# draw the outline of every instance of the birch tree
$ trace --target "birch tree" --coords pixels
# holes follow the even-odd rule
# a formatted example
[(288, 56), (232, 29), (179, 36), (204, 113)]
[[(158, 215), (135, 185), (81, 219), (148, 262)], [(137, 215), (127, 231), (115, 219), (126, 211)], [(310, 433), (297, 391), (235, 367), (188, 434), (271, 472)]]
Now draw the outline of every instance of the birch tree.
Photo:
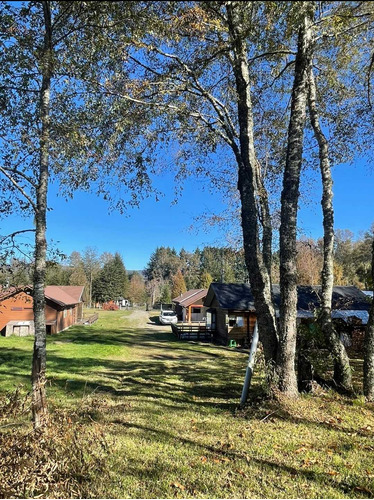
[[(87, 28), (102, 35), (108, 19), (102, 16), (102, 22), (97, 24), (98, 15), (106, 9), (106, 2), (90, 5), (85, 2), (57, 2), (44, 0), (32, 2), (1, 2), (0, 9), (2, 31), (0, 35), (2, 50), (0, 57), (0, 129), (1, 156), (0, 171), (3, 180), (0, 193), (3, 217), (17, 211), (34, 219), (35, 229), (33, 287), (35, 334), (32, 368), (32, 407), (34, 426), (39, 430), (47, 420), (46, 384), (46, 353), (45, 300), (44, 295), (47, 245), (46, 241), (48, 184), (51, 175), (63, 171), (70, 180), (69, 192), (79, 186), (83, 187), (92, 186), (104, 196), (114, 190), (99, 176), (106, 174), (109, 168), (116, 171), (124, 189), (134, 190), (129, 203), (137, 203), (137, 189), (141, 186), (141, 195), (147, 191), (147, 177), (142, 167), (141, 155), (135, 145), (124, 161), (124, 135), (130, 143), (130, 132), (124, 123), (119, 131), (113, 129), (112, 124), (104, 123), (105, 109), (110, 103), (102, 101), (88, 85), (85, 78), (87, 62), (78, 61), (79, 47), (87, 47), (82, 41)], [(93, 56), (89, 60), (90, 67), (101, 62)], [(83, 107), (82, 94), (89, 97)], [(126, 204), (126, 197), (121, 196), (122, 203)]]
[(309, 108), (311, 124), (318, 144), (319, 152), (319, 158), (322, 186), (322, 195), (323, 227), (324, 231), (323, 246), (322, 294), (320, 318), (323, 332), (327, 340), (334, 359), (335, 370), (334, 371), (334, 379), (338, 385), (349, 391), (352, 391), (352, 379), (349, 359), (344, 346), (341, 341), (334, 327), (331, 316), (332, 304), (332, 297), (334, 282), (334, 218), (332, 180), (328, 141), (322, 129), (317, 105), (316, 86), (314, 74), (312, 66), (309, 67)]
[[(318, 39), (318, 45), (315, 51), (315, 61), (318, 73), (319, 89), (313, 65), (309, 68), (309, 93), (308, 97), (310, 124), (318, 146), (318, 161), (322, 184), (323, 242), (323, 261), (320, 323), (334, 360), (334, 381), (339, 387), (352, 392), (352, 379), (349, 359), (344, 346), (335, 330), (331, 317), (332, 294), (334, 282), (334, 224), (332, 162), (336, 165), (340, 162), (349, 161), (362, 150), (363, 138), (366, 134), (363, 129), (364, 99), (362, 86), (356, 81), (356, 75), (361, 73), (359, 59), (365, 60), (365, 51), (360, 50), (360, 57), (357, 57), (357, 47), (361, 40), (364, 44), (367, 39), (372, 7), (367, 2), (342, 2), (321, 7), (318, 18), (313, 29)], [(365, 153), (369, 152), (365, 145)], [(329, 97), (334, 93), (334, 98)]]
[(306, 109), (308, 90), (308, 73), (311, 62), (313, 41), (312, 36), (311, 24), (314, 17), (314, 3), (304, 3), (300, 5), (303, 12), (302, 24), (299, 29), (298, 48), (295, 63), (295, 75), (292, 93), (286, 160), (284, 172), (281, 202), (280, 251), (280, 280), (281, 294), (280, 317), (278, 364), (280, 372), (281, 388), (292, 395), (297, 393), (297, 383), (295, 371), (295, 360), (297, 329), (296, 319), (297, 309), (297, 279), (296, 256), (297, 216), (301, 167), (303, 155), (304, 132), (306, 117)]
[[(306, 111), (307, 77), (311, 39), (308, 23), (313, 16), (313, 4), (295, 1), (291, 15), (287, 2), (277, 6), (264, 3), (220, 2), (187, 3), (155, 2), (149, 5), (144, 22), (153, 27), (145, 37), (133, 37), (131, 41), (133, 48), (123, 67), (120, 60), (112, 78), (97, 83), (103, 93), (120, 102), (131, 102), (146, 110), (153, 109), (155, 118), (149, 131), (167, 144), (180, 145), (177, 155), (180, 175), (188, 175), (190, 165), (199, 172), (207, 172), (205, 161), (213, 154), (231, 155), (231, 165), (235, 163), (235, 170), (227, 169), (227, 175), (236, 177), (241, 203), (241, 217), (245, 257), (258, 315), (260, 336), (269, 366), (277, 365), (278, 387), (291, 395), (296, 394), (296, 380), (294, 368), (294, 353), (296, 334), (295, 269), (296, 221), (298, 198), (298, 186), (303, 148), (303, 135)], [(268, 195), (259, 155), (257, 127), (261, 106), (257, 105), (263, 96), (258, 95), (252, 87), (259, 88), (255, 73), (263, 74), (261, 84), (271, 86), (271, 72), (284, 57), (296, 55), (293, 72), (289, 78), (293, 83), (288, 132), (284, 131), (286, 168), (284, 179), (283, 203), (281, 264), (283, 305), (281, 311), (281, 344), (278, 345), (278, 334), (274, 307), (272, 301), (271, 276), (272, 233)], [(287, 43), (282, 35), (289, 13), (294, 20), (288, 25), (292, 33)], [(270, 35), (267, 25), (269, 20), (275, 35)], [(296, 49), (292, 45), (298, 33), (299, 39)], [(219, 178), (225, 178), (226, 172), (222, 171)], [(278, 143), (278, 149), (284, 148)]]

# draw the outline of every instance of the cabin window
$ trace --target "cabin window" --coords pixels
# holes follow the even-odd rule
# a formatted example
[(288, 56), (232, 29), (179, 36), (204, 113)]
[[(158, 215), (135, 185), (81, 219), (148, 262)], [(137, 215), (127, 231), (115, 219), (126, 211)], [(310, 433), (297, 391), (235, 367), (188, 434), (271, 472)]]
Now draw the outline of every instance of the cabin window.
[(229, 316), (228, 321), (229, 327), (234, 327), (236, 323), (236, 317), (234, 316)]
[(228, 323), (229, 327), (243, 327), (244, 325), (244, 317), (242, 316), (229, 316), (229, 320)]
[(236, 326), (239, 327), (244, 327), (244, 317), (242, 316), (237, 316), (236, 319)]
[(66, 318), (67, 314), (67, 310), (65, 309), (63, 312), (63, 318)]
[(193, 307), (192, 309), (192, 313), (195, 314), (199, 314), (201, 311), (201, 309), (197, 307)]

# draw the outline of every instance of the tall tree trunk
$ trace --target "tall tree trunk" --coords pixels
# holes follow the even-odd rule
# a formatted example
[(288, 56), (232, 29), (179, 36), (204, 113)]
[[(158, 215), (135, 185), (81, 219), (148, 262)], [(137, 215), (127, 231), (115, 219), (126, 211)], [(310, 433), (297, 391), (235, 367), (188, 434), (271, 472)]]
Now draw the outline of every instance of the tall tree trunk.
[(49, 110), (50, 102), (50, 90), (52, 71), (52, 62), (51, 15), (49, 2), (44, 1), (43, 7), (45, 30), (43, 53), (41, 62), (42, 74), (42, 82), (40, 94), (40, 114), (41, 128), (39, 178), (37, 189), (37, 204), (35, 218), (36, 229), (35, 246), (35, 265), (33, 281), (33, 306), (35, 326), (35, 336), (32, 365), (32, 408), (34, 428), (39, 429), (44, 424), (47, 414), (46, 389), (45, 387), (46, 377), (46, 336), (45, 313), (45, 297), (44, 293), (46, 266), (46, 224), (49, 152), (50, 120)]
[(260, 166), (257, 162), (257, 170), (256, 181), (258, 189), (259, 195), (260, 218), (261, 222), (262, 230), (262, 253), (265, 266), (269, 275), (271, 282), (272, 254), (272, 225), (271, 221), (270, 210), (267, 191), (264, 185), (260, 167)]
[(310, 66), (309, 75), (309, 89), (308, 100), (311, 123), (319, 148), (319, 157), (323, 191), (321, 203), (323, 214), (324, 241), (323, 254), (322, 288), (321, 314), (320, 318), (322, 331), (326, 339), (333, 357), (335, 366), (334, 375), (335, 382), (346, 390), (352, 391), (352, 380), (349, 360), (344, 346), (341, 341), (334, 327), (331, 316), (333, 284), (334, 278), (333, 274), (334, 254), (334, 225), (333, 192), (332, 188), (333, 184), (329, 156), (329, 151), (328, 142), (321, 128), (319, 115), (316, 102), (316, 85), (312, 66)]
[[(298, 47), (295, 65), (295, 74), (291, 100), (291, 107), (285, 170), (283, 180), (283, 188), (281, 198), (280, 254), (280, 283), (281, 295), (278, 359), (277, 366), (279, 378), (279, 389), (291, 397), (298, 394), (295, 366), (295, 357), (297, 330), (297, 285), (296, 252), (297, 215), (299, 195), (299, 187), (303, 150), (304, 126), (305, 128), (308, 81), (308, 70), (310, 62), (312, 43), (312, 34), (310, 26), (310, 15), (306, 12), (303, 24), (299, 30)], [(303, 1), (305, 10), (310, 10), (310, 5)]]
[[(276, 357), (277, 347), (277, 333), (275, 312), (273, 307), (270, 275), (268, 271), (268, 259), (265, 263), (260, 244), (260, 213), (258, 207), (259, 196), (258, 175), (258, 165), (255, 153), (253, 130), (253, 117), (246, 43), (243, 33), (242, 19), (238, 16), (238, 4), (227, 3), (226, 7), (229, 31), (233, 49), (233, 69), (235, 77), (238, 104), (239, 130), (239, 137), (240, 147), (234, 151), (238, 165), (238, 188), (241, 200), (241, 216), (243, 235), (245, 259), (257, 313), (260, 339), (263, 345), (266, 361), (273, 368)], [(269, 248), (269, 235), (267, 231), (267, 237), (266, 248)]]
[[(374, 401), (374, 298), (373, 296), (369, 316), (369, 320), (366, 328), (365, 339), (364, 366), (364, 393), (368, 401)], [(371, 270), (372, 282), (374, 285), (374, 240), (373, 238), (372, 251), (372, 268)]]

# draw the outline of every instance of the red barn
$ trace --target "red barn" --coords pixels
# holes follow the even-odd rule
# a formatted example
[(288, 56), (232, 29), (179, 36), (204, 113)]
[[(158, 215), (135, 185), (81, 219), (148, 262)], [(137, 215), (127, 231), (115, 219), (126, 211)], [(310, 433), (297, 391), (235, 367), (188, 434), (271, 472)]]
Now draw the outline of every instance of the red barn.
[[(45, 313), (47, 333), (51, 334), (58, 333), (76, 323), (83, 317), (83, 303), (82, 298), (84, 286), (47, 286), (45, 289), (45, 296), (46, 302)], [(13, 288), (7, 289), (0, 293), (0, 329), (1, 335), (6, 336), (15, 335), (19, 336), (34, 335), (34, 321), (33, 308), (32, 287), (28, 286), (23, 287)]]

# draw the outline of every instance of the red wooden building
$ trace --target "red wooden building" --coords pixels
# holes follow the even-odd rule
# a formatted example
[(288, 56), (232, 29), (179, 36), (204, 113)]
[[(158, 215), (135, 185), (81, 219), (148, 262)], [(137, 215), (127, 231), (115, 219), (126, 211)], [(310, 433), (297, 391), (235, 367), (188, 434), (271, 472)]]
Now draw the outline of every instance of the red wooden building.
[[(45, 313), (47, 333), (51, 334), (58, 333), (75, 324), (83, 317), (83, 303), (82, 298), (84, 286), (47, 286), (45, 289), (45, 296), (46, 302)], [(0, 293), (0, 329), (1, 335), (6, 336), (14, 335), (21, 336), (34, 335), (34, 321), (33, 308), (32, 287), (28, 286), (15, 288), (13, 287), (5, 290)]]

